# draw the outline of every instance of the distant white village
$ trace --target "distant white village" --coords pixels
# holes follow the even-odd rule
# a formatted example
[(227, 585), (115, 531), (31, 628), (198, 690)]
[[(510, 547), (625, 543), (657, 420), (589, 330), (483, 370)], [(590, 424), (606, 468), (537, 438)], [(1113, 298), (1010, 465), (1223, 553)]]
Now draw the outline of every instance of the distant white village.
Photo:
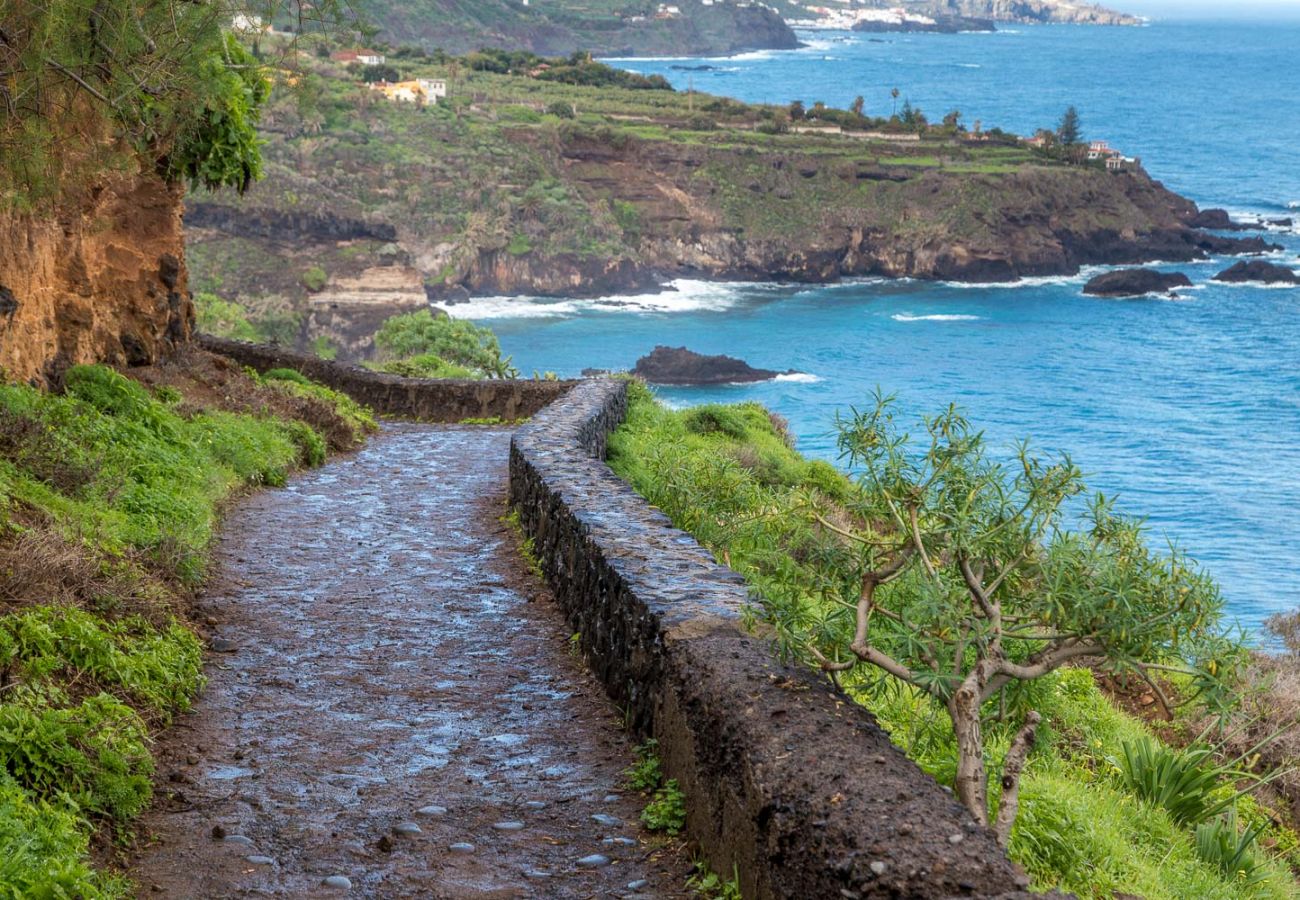
[(873, 22), (894, 25), (910, 24), (927, 26), (937, 24), (934, 18), (899, 7), (887, 9), (835, 8), (819, 5), (809, 5), (805, 7), (811, 16), (805, 19), (788, 19), (789, 24), (793, 27), (814, 28), (830, 30), (851, 30), (858, 22)]

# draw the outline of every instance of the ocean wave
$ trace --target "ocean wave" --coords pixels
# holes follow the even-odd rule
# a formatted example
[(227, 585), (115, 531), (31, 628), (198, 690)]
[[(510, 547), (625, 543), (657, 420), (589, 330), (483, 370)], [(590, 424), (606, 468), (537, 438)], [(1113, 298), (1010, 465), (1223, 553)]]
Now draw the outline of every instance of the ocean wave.
[(775, 376), (774, 381), (779, 382), (810, 383), (821, 382), (821, 377), (810, 373), (794, 372), (793, 373), (779, 374)]
[(979, 69), (983, 66), (979, 64), (969, 63), (954, 63), (957, 67), (975, 69)]
[(891, 315), (892, 320), (906, 323), (928, 321), (943, 322), (966, 321), (980, 321), (980, 316), (965, 314), (949, 314), (913, 315), (900, 313)]
[(1067, 285), (1083, 283), (1096, 275), (1108, 270), (1106, 266), (1084, 266), (1075, 275), (1043, 276), (1027, 276), (1015, 281), (1001, 282), (974, 282), (944, 281), (939, 283), (946, 287), (961, 289), (1011, 289)]
[(668, 284), (663, 292), (632, 295), (616, 295), (585, 299), (553, 299), (521, 295), (484, 297), (449, 306), (447, 310), (453, 318), (478, 319), (518, 318), (552, 318), (572, 316), (583, 312), (662, 313), (711, 311), (725, 310), (742, 301), (745, 295), (770, 286), (736, 282), (713, 282), (679, 279)]
[(1293, 291), (1300, 290), (1300, 285), (1280, 283), (1270, 283), (1255, 281), (1233, 282), (1221, 282), (1215, 281), (1214, 286), (1222, 288), (1243, 288), (1255, 290), (1289, 290)]
[(1295, 201), (1287, 201), (1285, 205), (1287, 209), (1296, 210), (1300, 210), (1300, 200)]
[[(804, 46), (797, 49), (791, 52), (806, 54), (819, 52), (823, 53), (836, 47), (838, 41), (821, 37), (806, 36), (800, 35), (800, 40), (804, 41)], [(756, 51), (770, 53), (775, 51)]]

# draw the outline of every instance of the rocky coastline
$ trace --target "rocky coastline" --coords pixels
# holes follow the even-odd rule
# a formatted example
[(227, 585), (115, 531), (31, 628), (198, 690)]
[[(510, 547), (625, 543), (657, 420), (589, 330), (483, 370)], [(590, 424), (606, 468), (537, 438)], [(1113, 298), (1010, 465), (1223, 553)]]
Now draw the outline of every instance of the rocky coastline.
[[(1011, 136), (847, 130), (811, 116), (799, 127), (767, 133), (764, 110), (729, 100), (656, 91), (586, 91), (587, 123), (546, 115), (546, 98), (574, 90), (516, 76), (474, 73), (472, 95), (479, 99), (456, 114), (441, 108), (415, 114), (392, 105), (355, 105), (357, 88), (338, 84), (336, 103), (366, 129), (313, 135), (292, 106), (279, 107), (267, 135), (268, 178), (242, 197), (194, 195), (187, 200), (186, 228), (194, 289), (242, 305), (253, 316), (294, 315), (301, 347), (325, 340), (347, 359), (363, 355), (378, 318), (430, 302), (447, 307), (479, 297), (612, 297), (656, 292), (678, 279), (822, 284), (861, 276), (988, 284), (1076, 274), (1086, 265), (1127, 266), (1263, 253), (1275, 249), (1265, 233), (1231, 233), (1227, 214), (1201, 210), (1135, 166), (1116, 172), (1041, 157)], [(410, 161), (399, 170), (388, 159), (395, 153)]]
[[(1193, 204), (1140, 173), (1114, 177), (1061, 169), (1041, 169), (995, 179), (927, 173), (892, 186), (917, 210), (938, 208), (975, 181), (997, 194), (1002, 206), (984, 219), (979, 233), (933, 226), (921, 234), (870, 220), (867, 209), (857, 222), (851, 215), (801, 233), (762, 235), (726, 222), (725, 212), (709, 205), (709, 196), (662, 189), (695, 168), (687, 159), (658, 159), (654, 168), (628, 169), (620, 182), (583, 176), (585, 167), (606, 167), (594, 147), (573, 152), (569, 171), (586, 184), (618, 190), (625, 203), (637, 203), (646, 221), (634, 245), (609, 256), (532, 252), (520, 255), (501, 247), (457, 243), (454, 268), (398, 223), (331, 217), (324, 213), (291, 216), (263, 207), (214, 210), (201, 201), (190, 203), (186, 221), (200, 239), (265, 237), (282, 246), (365, 238), (393, 248), (386, 264), (411, 264), (448, 273), (441, 279), (425, 277), (427, 300), (448, 306), (477, 297), (524, 295), (535, 296), (592, 297), (652, 293), (674, 279), (831, 283), (849, 277), (883, 277), (971, 283), (1013, 282), (1026, 277), (1070, 276), (1091, 265), (1137, 266), (1155, 261), (1188, 262), (1215, 256), (1262, 254), (1278, 248), (1259, 235), (1228, 236), (1193, 226), (1201, 214)], [(827, 172), (828, 179), (855, 181), (889, 176), (889, 172)], [(1081, 181), (1096, 205), (1072, 208), (1067, 201)], [(810, 180), (821, 172), (794, 176)]]

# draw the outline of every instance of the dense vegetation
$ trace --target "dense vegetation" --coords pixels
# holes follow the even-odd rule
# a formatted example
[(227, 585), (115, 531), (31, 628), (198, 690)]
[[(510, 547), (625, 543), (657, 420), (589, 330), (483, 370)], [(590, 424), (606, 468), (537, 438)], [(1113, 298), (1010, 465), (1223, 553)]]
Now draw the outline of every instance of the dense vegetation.
[[(1149, 898), (1293, 897), (1297, 886), (1286, 866), (1300, 863), (1295, 832), (1280, 823), (1286, 812), (1262, 809), (1252, 795), (1234, 796), (1256, 779), (1241, 770), (1254, 762), (1198, 742), (1204, 708), (1196, 701), (1174, 710), (1172, 720), (1147, 723), (1124, 712), (1098, 687), (1101, 679), (1143, 698), (1159, 709), (1150, 687), (1136, 676), (1065, 667), (1028, 682), (983, 707), (984, 759), (996, 772), (1009, 752), (1027, 709), (1043, 717), (1020, 778), (1020, 813), (1011, 832), (1009, 851), (1042, 888), (1057, 886), (1091, 898), (1127, 892)], [(610, 440), (610, 464), (645, 496), (750, 581), (763, 601), (753, 614), (773, 626), (786, 642), (847, 653), (863, 571), (855, 543), (818, 521), (818, 515), (843, 532), (859, 533), (880, 521), (860, 518), (867, 490), (827, 463), (805, 459), (794, 450), (782, 422), (754, 403), (669, 411), (634, 383), (629, 418)], [(948, 709), (933, 693), (867, 666), (838, 674), (840, 686), (874, 712), (899, 746), (942, 783), (955, 787), (960, 753)], [(899, 580), (885, 611), (911, 622), (949, 607), (950, 599)], [(890, 628), (872, 640), (879, 649), (900, 658), (937, 652), (921, 634)], [(1193, 699), (1197, 682), (1169, 672), (1158, 690), (1178, 706), (1177, 698)], [(1195, 628), (1214, 634), (1212, 602)]]
[[(20, 384), (0, 386), (0, 637), (0, 897), (126, 897), (131, 886), (90, 868), (86, 851), (93, 832), (122, 841), (152, 796), (150, 734), (189, 706), (202, 684), (200, 638), (186, 622), (186, 593), (202, 579), (220, 502), (248, 486), (281, 484), (294, 468), (320, 464), (329, 450), (354, 446), (374, 422), (350, 400), (286, 372), (257, 379), (197, 355), (169, 375), (150, 370), (153, 390), (108, 368), (84, 366), (67, 371), (63, 393), (46, 393)], [(221, 407), (193, 403), (185, 396), (193, 389), (196, 396), (225, 396)]]
[(407, 377), (430, 378), (514, 378), (520, 373), (511, 365), (510, 357), (502, 357), (498, 340), (491, 330), (463, 319), (453, 319), (444, 314), (436, 315), (426, 309), (397, 315), (385, 321), (374, 337), (379, 356), (373, 365), (377, 370)]
[[(442, 49), (462, 54), (487, 46), (526, 50), (547, 55), (567, 55), (576, 51), (589, 51), (603, 55), (719, 55), (753, 49), (798, 46), (794, 35), (780, 17), (761, 4), (740, 4), (726, 0), (706, 5), (702, 0), (682, 0), (674, 3), (683, 15), (671, 18), (656, 18), (659, 0), (543, 0), (526, 5), (515, 0), (369, 0), (362, 9), (377, 26), (381, 37), (396, 43), (417, 44), (428, 50)], [(286, 16), (284, 25), (296, 24)]]
[(648, 76), (612, 67), (594, 60), (589, 53), (577, 52), (566, 58), (544, 58), (530, 52), (483, 49), (465, 56), (464, 62), (473, 70), (531, 77), (546, 81), (594, 87), (612, 87), (642, 90), (674, 90), (667, 79), (659, 75)]
[(229, 14), (226, 6), (155, 0), (139, 3), (108, 0), (93, 5), (71, 0), (42, 4), (0, 0), (0, 68), (5, 74), (0, 93), (0, 207), (24, 206), (73, 195), (113, 171), (159, 171), (169, 177), (212, 188), (226, 184), (244, 191), (261, 170), (256, 126), (269, 86), (246, 49), (222, 30)]

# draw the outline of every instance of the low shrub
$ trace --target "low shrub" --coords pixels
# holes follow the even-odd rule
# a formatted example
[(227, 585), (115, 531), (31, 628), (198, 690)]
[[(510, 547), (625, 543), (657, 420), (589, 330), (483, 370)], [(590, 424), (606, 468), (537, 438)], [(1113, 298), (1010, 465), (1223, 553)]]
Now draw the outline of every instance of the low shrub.
[(301, 278), (301, 282), (306, 289), (314, 293), (321, 291), (325, 286), (328, 280), (328, 275), (323, 269), (317, 266), (312, 266), (303, 272)]
[(496, 337), (491, 330), (462, 319), (453, 319), (446, 315), (434, 316), (427, 308), (416, 312), (396, 315), (385, 321), (375, 336), (375, 342), (380, 354), (380, 363), (385, 364), (431, 355), (449, 364), (492, 378), (517, 377), (518, 373), (508, 357), (503, 357)]

